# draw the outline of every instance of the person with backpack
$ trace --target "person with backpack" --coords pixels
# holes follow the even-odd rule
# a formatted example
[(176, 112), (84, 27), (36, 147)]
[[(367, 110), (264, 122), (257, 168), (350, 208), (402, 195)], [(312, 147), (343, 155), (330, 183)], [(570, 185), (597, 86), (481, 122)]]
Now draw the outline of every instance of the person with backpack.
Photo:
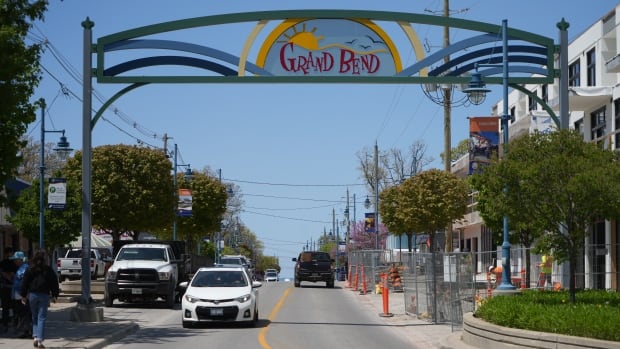
[(34, 340), (34, 346), (40, 348), (45, 348), (43, 343), (45, 338), (45, 326), (50, 299), (54, 303), (60, 292), (58, 280), (55, 272), (52, 267), (47, 264), (46, 259), (45, 251), (37, 251), (34, 256), (24, 276), (20, 291), (23, 305), (29, 302), (32, 315), (32, 332)]
[(28, 268), (28, 264), (24, 252), (20, 251), (16, 251), (10, 259), (15, 263), (17, 269), (14, 275), (12, 293), (14, 315), (16, 324), (15, 330), (19, 338), (32, 338), (32, 316), (28, 304), (23, 304), (21, 301), (22, 298), (20, 292), (23, 278)]

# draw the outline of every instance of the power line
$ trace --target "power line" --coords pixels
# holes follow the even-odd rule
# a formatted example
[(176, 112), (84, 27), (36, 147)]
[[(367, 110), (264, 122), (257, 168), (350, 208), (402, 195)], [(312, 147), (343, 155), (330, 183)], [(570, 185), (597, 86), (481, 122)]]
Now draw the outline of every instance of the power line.
[(252, 196), (256, 197), (275, 198), (280, 199), (297, 200), (304, 201), (323, 202), (327, 202), (337, 204), (341, 204), (345, 202), (346, 201), (341, 200), (335, 201), (336, 200), (315, 199), (308, 198), (290, 197), (277, 196), (260, 194), (250, 194), (244, 193), (243, 196)]
[(341, 187), (360, 186), (364, 186), (364, 184), (299, 184), (279, 183), (261, 182), (244, 180), (236, 179), (226, 178), (222, 180), (225, 180), (231, 182), (262, 185), (276, 186), (297, 187)]
[(251, 214), (276, 218), (297, 221), (309, 222), (313, 223), (328, 224), (332, 224), (332, 221), (322, 221), (305, 219), (299, 218), (287, 217), (283, 216), (273, 215), (262, 213), (244, 210), (240, 210), (243, 212)]
[[(73, 67), (69, 60), (65, 58), (59, 50), (48, 40), (40, 29), (35, 26), (40, 34), (34, 33), (30, 30), (28, 38), (38, 44), (46, 48), (51, 55), (69, 75), (73, 79), (82, 86), (83, 82), (82, 77), (78, 70)], [(155, 139), (164, 139), (159, 134), (143, 126), (131, 118), (112, 104), (114, 114), (127, 124), (145, 136)], [(49, 71), (46, 67), (41, 64), (42, 69), (61, 85), (64, 95), (71, 95), (82, 103), (82, 99), (69, 88), (57, 77)], [(109, 120), (101, 117), (106, 121), (125, 134), (134, 139), (140, 144), (146, 144), (155, 148), (161, 148), (152, 145), (138, 137), (123, 129)], [(104, 104), (107, 99), (100, 93), (93, 88), (93, 96), (100, 102)]]

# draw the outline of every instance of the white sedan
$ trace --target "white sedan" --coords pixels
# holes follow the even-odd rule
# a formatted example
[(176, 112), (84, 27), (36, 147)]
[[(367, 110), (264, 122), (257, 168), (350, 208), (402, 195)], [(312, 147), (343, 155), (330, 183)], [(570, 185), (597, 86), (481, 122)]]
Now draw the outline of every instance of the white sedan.
[(182, 326), (187, 328), (200, 323), (223, 322), (244, 322), (251, 326), (257, 325), (258, 317), (258, 302), (259, 294), (257, 289), (263, 285), (259, 282), (252, 281), (243, 267), (216, 266), (212, 267), (200, 268), (190, 282), (181, 283), (180, 287), (187, 288), (182, 298)]
[(279, 281), (278, 273), (277, 272), (267, 271), (265, 274), (264, 280), (267, 282), (275, 282)]

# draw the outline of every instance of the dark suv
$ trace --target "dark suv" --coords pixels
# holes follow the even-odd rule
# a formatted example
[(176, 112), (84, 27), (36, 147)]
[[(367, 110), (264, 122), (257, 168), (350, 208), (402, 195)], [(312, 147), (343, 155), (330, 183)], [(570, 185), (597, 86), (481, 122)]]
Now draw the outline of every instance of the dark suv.
[(332, 260), (327, 252), (311, 251), (304, 251), (299, 254), (298, 258), (292, 258), (292, 261), (296, 262), (295, 268), (294, 283), (294, 287), (300, 287), (300, 283), (303, 281), (317, 282), (322, 281), (326, 282), (326, 287), (330, 288), (334, 288), (334, 273), (332, 267), (333, 258)]

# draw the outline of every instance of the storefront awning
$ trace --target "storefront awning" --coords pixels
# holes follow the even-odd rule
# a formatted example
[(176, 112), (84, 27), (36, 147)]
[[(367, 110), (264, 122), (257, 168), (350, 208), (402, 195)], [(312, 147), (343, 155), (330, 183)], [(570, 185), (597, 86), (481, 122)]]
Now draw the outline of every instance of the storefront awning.
[(574, 111), (592, 111), (604, 106), (611, 101), (613, 94), (613, 87), (607, 86), (590, 86), (586, 87), (569, 87), (569, 110)]

